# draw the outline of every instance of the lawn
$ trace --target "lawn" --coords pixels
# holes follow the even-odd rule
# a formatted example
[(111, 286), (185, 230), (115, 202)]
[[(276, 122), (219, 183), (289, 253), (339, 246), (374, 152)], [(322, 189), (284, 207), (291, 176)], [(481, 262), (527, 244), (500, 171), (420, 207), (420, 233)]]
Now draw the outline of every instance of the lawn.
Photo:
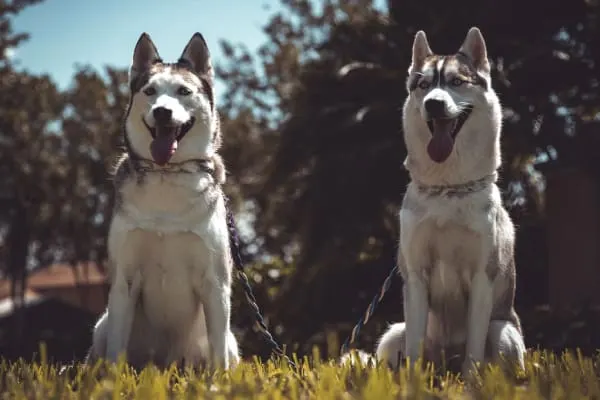
[(292, 369), (283, 361), (246, 361), (231, 371), (211, 373), (188, 370), (180, 372), (174, 367), (163, 372), (150, 365), (138, 374), (123, 363), (112, 365), (102, 363), (86, 368), (75, 366), (66, 374), (59, 375), (58, 368), (44, 362), (33, 364), (22, 361), (14, 363), (3, 362), (0, 367), (0, 399), (170, 399), (359, 399), (456, 399), (460, 398), (489, 399), (600, 399), (600, 352), (594, 357), (585, 357), (577, 353), (565, 353), (559, 356), (549, 352), (535, 351), (528, 355), (526, 370), (518, 372), (516, 377), (506, 378), (496, 366), (485, 369), (479, 378), (468, 385), (462, 382), (461, 377), (448, 374), (444, 376), (433, 375), (430, 368), (410, 374), (406, 368), (394, 373), (385, 367), (339, 366), (333, 361), (321, 361), (316, 357), (297, 360), (298, 369)]

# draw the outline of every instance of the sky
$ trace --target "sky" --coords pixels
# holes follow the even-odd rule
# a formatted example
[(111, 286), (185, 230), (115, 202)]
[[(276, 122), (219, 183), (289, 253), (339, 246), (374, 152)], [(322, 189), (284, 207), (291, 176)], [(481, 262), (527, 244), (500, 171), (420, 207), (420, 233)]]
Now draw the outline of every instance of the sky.
[[(267, 39), (261, 28), (279, 7), (277, 0), (60, 0), (46, 0), (38, 5), (26, 8), (13, 21), (13, 31), (30, 33), (30, 39), (14, 49), (12, 56), (18, 67), (36, 74), (49, 73), (62, 90), (69, 86), (77, 64), (90, 65), (100, 71), (104, 65), (127, 67), (131, 60), (134, 46), (142, 32), (148, 32), (165, 61), (175, 61), (195, 31), (204, 34), (215, 63), (220, 57), (219, 40), (226, 39), (234, 43), (243, 43), (251, 50), (255, 49)], [(221, 93), (222, 85), (218, 81), (216, 90)]]

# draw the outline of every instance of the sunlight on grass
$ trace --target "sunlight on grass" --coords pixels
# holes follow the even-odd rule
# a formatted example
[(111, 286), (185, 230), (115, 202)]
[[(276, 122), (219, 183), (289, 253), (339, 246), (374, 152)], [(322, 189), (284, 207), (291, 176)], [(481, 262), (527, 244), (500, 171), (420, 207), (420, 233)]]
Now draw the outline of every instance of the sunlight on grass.
[(182, 371), (174, 367), (162, 371), (151, 365), (138, 373), (123, 362), (113, 365), (102, 363), (87, 367), (75, 366), (63, 375), (58, 373), (58, 367), (42, 362), (33, 364), (22, 361), (11, 363), (4, 361), (0, 364), (0, 399), (7, 399), (184, 399), (309, 399), (372, 399), (377, 400), (409, 398), (414, 399), (593, 399), (600, 398), (600, 352), (595, 358), (586, 358), (577, 353), (566, 353), (561, 356), (539, 351), (529, 354), (525, 371), (519, 371), (516, 377), (508, 378), (496, 366), (485, 369), (475, 383), (466, 386), (457, 375), (435, 376), (431, 367), (411, 374), (406, 368), (395, 373), (382, 365), (374, 367), (352, 366), (340, 366), (332, 360), (322, 361), (317, 357), (297, 359), (298, 369), (293, 369), (280, 359), (262, 363), (256, 359), (244, 362), (228, 372), (219, 371), (212, 373), (187, 369)]

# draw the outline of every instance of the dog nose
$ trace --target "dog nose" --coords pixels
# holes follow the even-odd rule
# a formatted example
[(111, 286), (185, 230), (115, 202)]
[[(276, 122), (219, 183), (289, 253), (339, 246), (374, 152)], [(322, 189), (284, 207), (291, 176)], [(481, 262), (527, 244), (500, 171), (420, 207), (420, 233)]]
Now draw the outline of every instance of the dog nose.
[(425, 108), (430, 118), (436, 118), (445, 117), (445, 105), (444, 101), (435, 99), (430, 99), (425, 102)]
[(153, 110), (153, 116), (157, 124), (166, 124), (170, 122), (172, 117), (172, 110), (169, 109), (164, 107), (158, 107)]

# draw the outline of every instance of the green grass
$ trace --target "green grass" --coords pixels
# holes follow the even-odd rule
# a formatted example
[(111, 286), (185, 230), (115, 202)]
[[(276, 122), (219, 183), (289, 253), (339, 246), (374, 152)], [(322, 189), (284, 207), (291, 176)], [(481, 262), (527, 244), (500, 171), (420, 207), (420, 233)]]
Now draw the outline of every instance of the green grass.
[(321, 361), (317, 358), (300, 360), (296, 371), (282, 361), (254, 362), (247, 361), (227, 372), (218, 371), (212, 374), (207, 372), (179, 371), (174, 367), (163, 372), (150, 365), (138, 374), (122, 362), (116, 365), (102, 363), (86, 368), (75, 366), (69, 374), (59, 375), (58, 368), (44, 362), (35, 364), (22, 361), (14, 363), (3, 362), (0, 366), (0, 399), (197, 399), (377, 399), (456, 399), (460, 398), (487, 399), (600, 399), (600, 352), (595, 358), (587, 358), (577, 354), (568, 353), (558, 356), (548, 352), (532, 352), (528, 357), (525, 371), (520, 371), (516, 377), (506, 378), (497, 367), (489, 367), (473, 382), (467, 385), (458, 376), (448, 375), (442, 377), (434, 375), (429, 368), (422, 372), (409, 373), (406, 368), (394, 373), (384, 366), (371, 367), (339, 366), (333, 361)]

